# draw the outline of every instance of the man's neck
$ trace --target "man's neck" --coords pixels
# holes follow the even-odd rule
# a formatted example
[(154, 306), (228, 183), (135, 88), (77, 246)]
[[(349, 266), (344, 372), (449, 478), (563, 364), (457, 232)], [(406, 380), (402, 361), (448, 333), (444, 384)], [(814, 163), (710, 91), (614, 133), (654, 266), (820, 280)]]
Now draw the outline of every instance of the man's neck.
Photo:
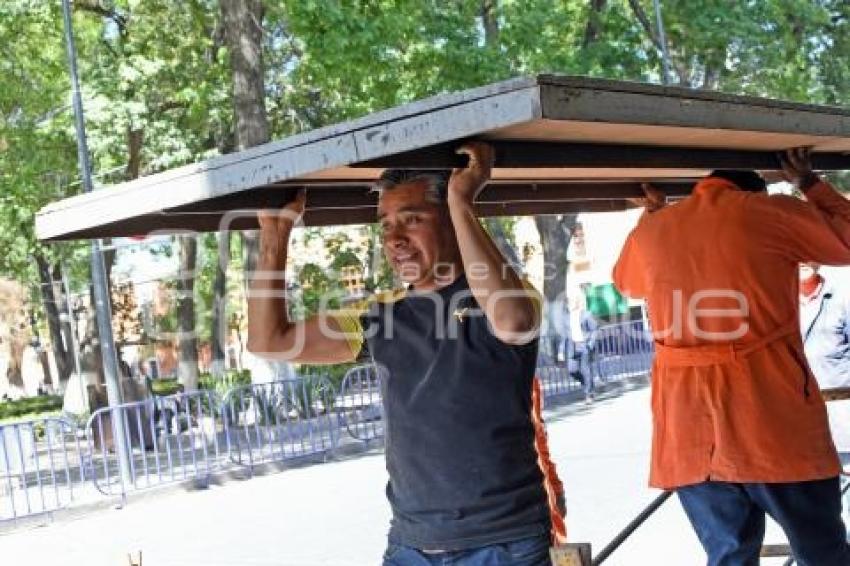
[(800, 286), (801, 298), (807, 302), (817, 297), (821, 290), (823, 285), (823, 279), (820, 275), (816, 274), (806, 279), (800, 281)]

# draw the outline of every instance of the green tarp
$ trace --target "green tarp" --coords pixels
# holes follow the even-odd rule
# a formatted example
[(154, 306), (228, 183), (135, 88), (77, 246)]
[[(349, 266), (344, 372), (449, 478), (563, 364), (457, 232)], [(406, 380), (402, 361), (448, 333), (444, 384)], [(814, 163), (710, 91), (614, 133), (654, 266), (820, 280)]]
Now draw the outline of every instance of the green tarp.
[(587, 308), (595, 317), (604, 319), (628, 314), (629, 310), (627, 301), (618, 291), (612, 283), (597, 285), (587, 288), (586, 293)]

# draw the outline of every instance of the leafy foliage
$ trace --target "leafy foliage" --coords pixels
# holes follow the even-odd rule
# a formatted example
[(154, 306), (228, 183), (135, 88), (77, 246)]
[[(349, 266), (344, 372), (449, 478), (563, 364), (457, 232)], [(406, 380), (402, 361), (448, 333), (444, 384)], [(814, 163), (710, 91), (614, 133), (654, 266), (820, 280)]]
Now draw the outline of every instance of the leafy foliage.
[[(659, 82), (663, 73), (651, 0), (453, 0), (371, 0), (367, 1), (305, 0), (296, 2), (266, 2), (263, 22), (266, 99), (272, 136), (278, 138), (442, 92), (473, 87), (519, 75), (551, 72)], [(76, 0), (73, 19), (94, 172), (100, 185), (154, 172), (231, 150), (234, 143), (230, 64), (217, 0), (171, 0)], [(79, 244), (45, 246), (34, 239), (33, 214), (49, 202), (80, 192), (61, 13), (58, 1), (12, 0), (0, 4), (0, 224), (13, 228), (0, 231), (0, 273), (36, 290), (40, 284), (33, 257), (69, 267), (72, 289), (87, 288), (86, 248)], [(674, 84), (809, 102), (850, 104), (850, 4), (846, 0), (667, 0), (662, 4)], [(305, 231), (305, 238), (320, 238), (330, 252), (328, 261), (297, 266), (306, 313), (318, 307), (318, 293), (343, 291), (334, 273), (343, 267), (360, 266), (368, 291), (393, 286), (389, 266), (373, 260), (380, 255), (377, 227), (368, 226), (346, 235), (330, 231)], [(210, 335), (215, 239), (202, 238), (196, 291), (199, 336)], [(228, 288), (231, 311), (240, 309), (240, 274), (234, 269)], [(846, 174), (833, 177), (845, 184)]]
[(0, 420), (10, 419), (12, 418), (33, 417), (47, 413), (56, 412), (62, 410), (63, 400), (62, 396), (57, 395), (31, 397), (18, 400), (0, 402)]

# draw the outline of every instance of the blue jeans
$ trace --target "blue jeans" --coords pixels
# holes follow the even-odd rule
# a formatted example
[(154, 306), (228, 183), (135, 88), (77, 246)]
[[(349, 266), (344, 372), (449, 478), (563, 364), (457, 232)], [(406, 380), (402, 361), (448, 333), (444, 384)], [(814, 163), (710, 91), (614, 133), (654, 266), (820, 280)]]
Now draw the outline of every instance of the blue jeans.
[(410, 547), (389, 543), (383, 558), (383, 566), (551, 566), (549, 551), (551, 536), (547, 533), (506, 543), (490, 545), (467, 550), (432, 553), (426, 553)]
[(832, 479), (805, 482), (764, 484), (750, 483), (705, 482), (676, 489), (684, 509), (708, 556), (708, 566), (758, 566), (765, 530), (765, 512), (769, 515), (784, 529), (798, 566), (850, 566), (850, 547), (847, 543), (845, 529), (840, 517), (841, 511), (839, 481), (837, 477)]

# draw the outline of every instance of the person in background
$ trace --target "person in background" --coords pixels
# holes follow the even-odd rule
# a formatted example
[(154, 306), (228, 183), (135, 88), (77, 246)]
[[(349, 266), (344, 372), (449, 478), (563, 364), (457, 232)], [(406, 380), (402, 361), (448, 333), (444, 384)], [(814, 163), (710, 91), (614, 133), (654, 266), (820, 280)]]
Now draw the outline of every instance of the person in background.
[[(800, 271), (800, 324), (807, 360), (821, 389), (850, 387), (850, 294), (821, 275), (820, 264), (810, 262), (801, 264)], [(850, 432), (850, 420), (843, 427)]]
[[(850, 387), (850, 293), (821, 274), (821, 265), (809, 262), (800, 265), (800, 326), (807, 360), (820, 388), (824, 390)], [(826, 404), (833, 441), (845, 468), (850, 464), (850, 400), (835, 400)], [(844, 496), (844, 515), (845, 525), (850, 524), (850, 497)]]
[(566, 358), (568, 370), (573, 377), (582, 383), (586, 402), (591, 403), (595, 397), (595, 386), (592, 365), (596, 342), (597, 331), (599, 326), (593, 314), (587, 310), (584, 294), (577, 290), (568, 296), (568, 334), (564, 342), (564, 348), (567, 353)]

